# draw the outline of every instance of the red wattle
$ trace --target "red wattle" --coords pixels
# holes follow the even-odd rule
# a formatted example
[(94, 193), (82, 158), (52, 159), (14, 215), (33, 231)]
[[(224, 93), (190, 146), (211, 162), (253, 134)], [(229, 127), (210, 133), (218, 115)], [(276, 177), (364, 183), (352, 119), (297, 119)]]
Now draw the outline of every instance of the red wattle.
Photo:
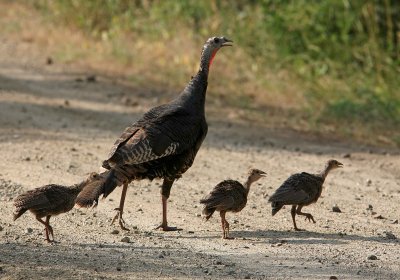
[(209, 67), (210, 67), (218, 50), (217, 48), (216, 51), (215, 49), (211, 55), (210, 62), (209, 63)]

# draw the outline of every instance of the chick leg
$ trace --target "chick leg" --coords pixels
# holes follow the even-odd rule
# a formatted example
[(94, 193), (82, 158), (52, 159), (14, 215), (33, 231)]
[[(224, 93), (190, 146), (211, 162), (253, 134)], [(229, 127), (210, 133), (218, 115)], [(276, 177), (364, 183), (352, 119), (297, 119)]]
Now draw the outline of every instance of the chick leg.
[(306, 217), (306, 221), (307, 220), (311, 222), (312, 221), (313, 223), (317, 223), (316, 222), (313, 217), (310, 213), (307, 213), (301, 212), (301, 210), (303, 206), (301, 205), (300, 204), (297, 208), (296, 213), (298, 215), (302, 215)]

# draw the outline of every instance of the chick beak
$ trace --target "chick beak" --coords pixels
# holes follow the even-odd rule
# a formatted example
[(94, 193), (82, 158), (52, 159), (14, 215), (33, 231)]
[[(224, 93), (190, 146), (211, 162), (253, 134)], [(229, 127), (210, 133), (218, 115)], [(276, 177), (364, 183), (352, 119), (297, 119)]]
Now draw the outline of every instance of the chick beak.
[(266, 173), (262, 171), (259, 173), (261, 177), (264, 177), (268, 174)]
[(226, 38), (224, 38), (225, 42), (220, 46), (222, 47), (229, 46), (233, 46), (233, 41)]
[(343, 164), (339, 162), (338, 162), (337, 166), (340, 168), (344, 167), (343, 166)]

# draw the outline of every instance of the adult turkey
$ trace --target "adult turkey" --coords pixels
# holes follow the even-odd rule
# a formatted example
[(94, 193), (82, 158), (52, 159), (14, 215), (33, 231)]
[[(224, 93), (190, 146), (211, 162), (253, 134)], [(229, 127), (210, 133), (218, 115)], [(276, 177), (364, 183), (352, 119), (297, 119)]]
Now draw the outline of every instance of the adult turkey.
[(247, 205), (247, 199), (251, 184), (267, 174), (265, 172), (257, 169), (251, 169), (248, 173), (248, 177), (243, 186), (239, 181), (231, 180), (225, 180), (216, 185), (213, 189), (207, 196), (200, 200), (200, 203), (205, 205), (202, 211), (202, 215), (208, 220), (216, 210), (220, 212), (221, 222), (223, 234), (222, 239), (231, 239), (229, 236), (229, 224), (225, 217), (227, 212), (239, 212)]
[(326, 164), (324, 170), (316, 174), (312, 174), (305, 172), (294, 174), (289, 177), (275, 192), (268, 200), (271, 204), (272, 208), (272, 217), (285, 205), (292, 205), (291, 214), (295, 231), (300, 231), (296, 224), (295, 218), (296, 214), (301, 215), (306, 217), (306, 219), (315, 223), (313, 216), (309, 213), (305, 213), (300, 210), (304, 207), (311, 204), (317, 202), (322, 192), (322, 186), (329, 172), (334, 169), (343, 167), (343, 164), (335, 160), (331, 159)]
[(205, 102), (209, 69), (217, 52), (221, 47), (232, 46), (232, 41), (224, 37), (211, 37), (205, 43), (201, 54), (200, 69), (177, 98), (169, 103), (153, 108), (144, 114), (142, 118), (125, 129), (122, 135), (115, 143), (110, 152), (108, 159), (103, 162), (103, 167), (108, 170), (99, 175), (104, 179), (96, 184), (89, 184), (79, 195), (76, 202), (80, 207), (90, 207), (97, 204), (99, 196), (107, 197), (117, 186), (123, 185), (119, 208), (113, 222), (118, 218), (121, 229), (128, 230), (122, 217), (128, 184), (132, 181), (136, 180), (161, 178), (163, 182), (161, 187), (162, 203), (162, 222), (159, 228), (165, 231), (177, 230), (177, 227), (169, 227), (167, 221), (167, 202), (173, 182), (190, 168), (201, 145), (206, 136), (208, 128), (205, 116)]

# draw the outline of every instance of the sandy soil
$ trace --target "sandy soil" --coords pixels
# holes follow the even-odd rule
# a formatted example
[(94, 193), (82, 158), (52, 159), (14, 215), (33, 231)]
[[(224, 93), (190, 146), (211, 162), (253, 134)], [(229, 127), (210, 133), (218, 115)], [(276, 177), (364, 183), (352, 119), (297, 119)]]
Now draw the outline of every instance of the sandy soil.
[[(131, 231), (122, 233), (118, 227), (110, 223), (119, 200), (120, 188), (93, 210), (74, 209), (67, 214), (55, 217), (52, 221), (57, 242), (51, 245), (44, 242), (44, 229), (29, 212), (16, 221), (12, 221), (13, 206), (12, 199), (24, 191), (49, 183), (70, 185), (80, 181), (91, 171), (97, 171), (113, 143), (125, 127), (166, 96), (143, 89), (136, 89), (115, 78), (97, 74), (95, 83), (87, 81), (88, 71), (56, 64), (46, 66), (44, 53), (26, 54), (30, 42), (15, 43), (2, 39), (0, 46), (0, 199), (0, 279), (141, 279), (150, 278), (171, 279), (328, 279), (332, 276), (342, 279), (400, 279), (399, 209), (400, 193), (400, 159), (398, 150), (372, 148), (352, 143), (337, 143), (241, 122), (217, 115), (218, 108), (208, 108), (210, 130), (192, 168), (173, 187), (169, 206), (169, 223), (184, 229), (179, 232), (161, 232), (153, 229), (161, 219), (161, 207), (158, 181), (132, 182), (128, 191), (125, 218)], [(345, 163), (345, 168), (329, 173), (322, 196), (318, 203), (304, 209), (313, 214), (317, 222), (313, 224), (298, 218), (298, 226), (308, 231), (293, 232), (288, 206), (273, 217), (266, 198), (291, 174), (300, 171), (319, 171), (330, 157)], [(218, 215), (207, 222), (202, 221), (199, 199), (221, 180), (229, 178), (243, 180), (249, 166), (267, 171), (268, 176), (254, 185), (250, 191), (248, 205), (240, 214), (227, 214), (234, 240), (222, 240)], [(331, 212), (335, 204), (341, 209), (341, 213)], [(376, 260), (367, 259), (372, 255), (376, 256)], [(214, 87), (209, 84), (209, 95)]]

